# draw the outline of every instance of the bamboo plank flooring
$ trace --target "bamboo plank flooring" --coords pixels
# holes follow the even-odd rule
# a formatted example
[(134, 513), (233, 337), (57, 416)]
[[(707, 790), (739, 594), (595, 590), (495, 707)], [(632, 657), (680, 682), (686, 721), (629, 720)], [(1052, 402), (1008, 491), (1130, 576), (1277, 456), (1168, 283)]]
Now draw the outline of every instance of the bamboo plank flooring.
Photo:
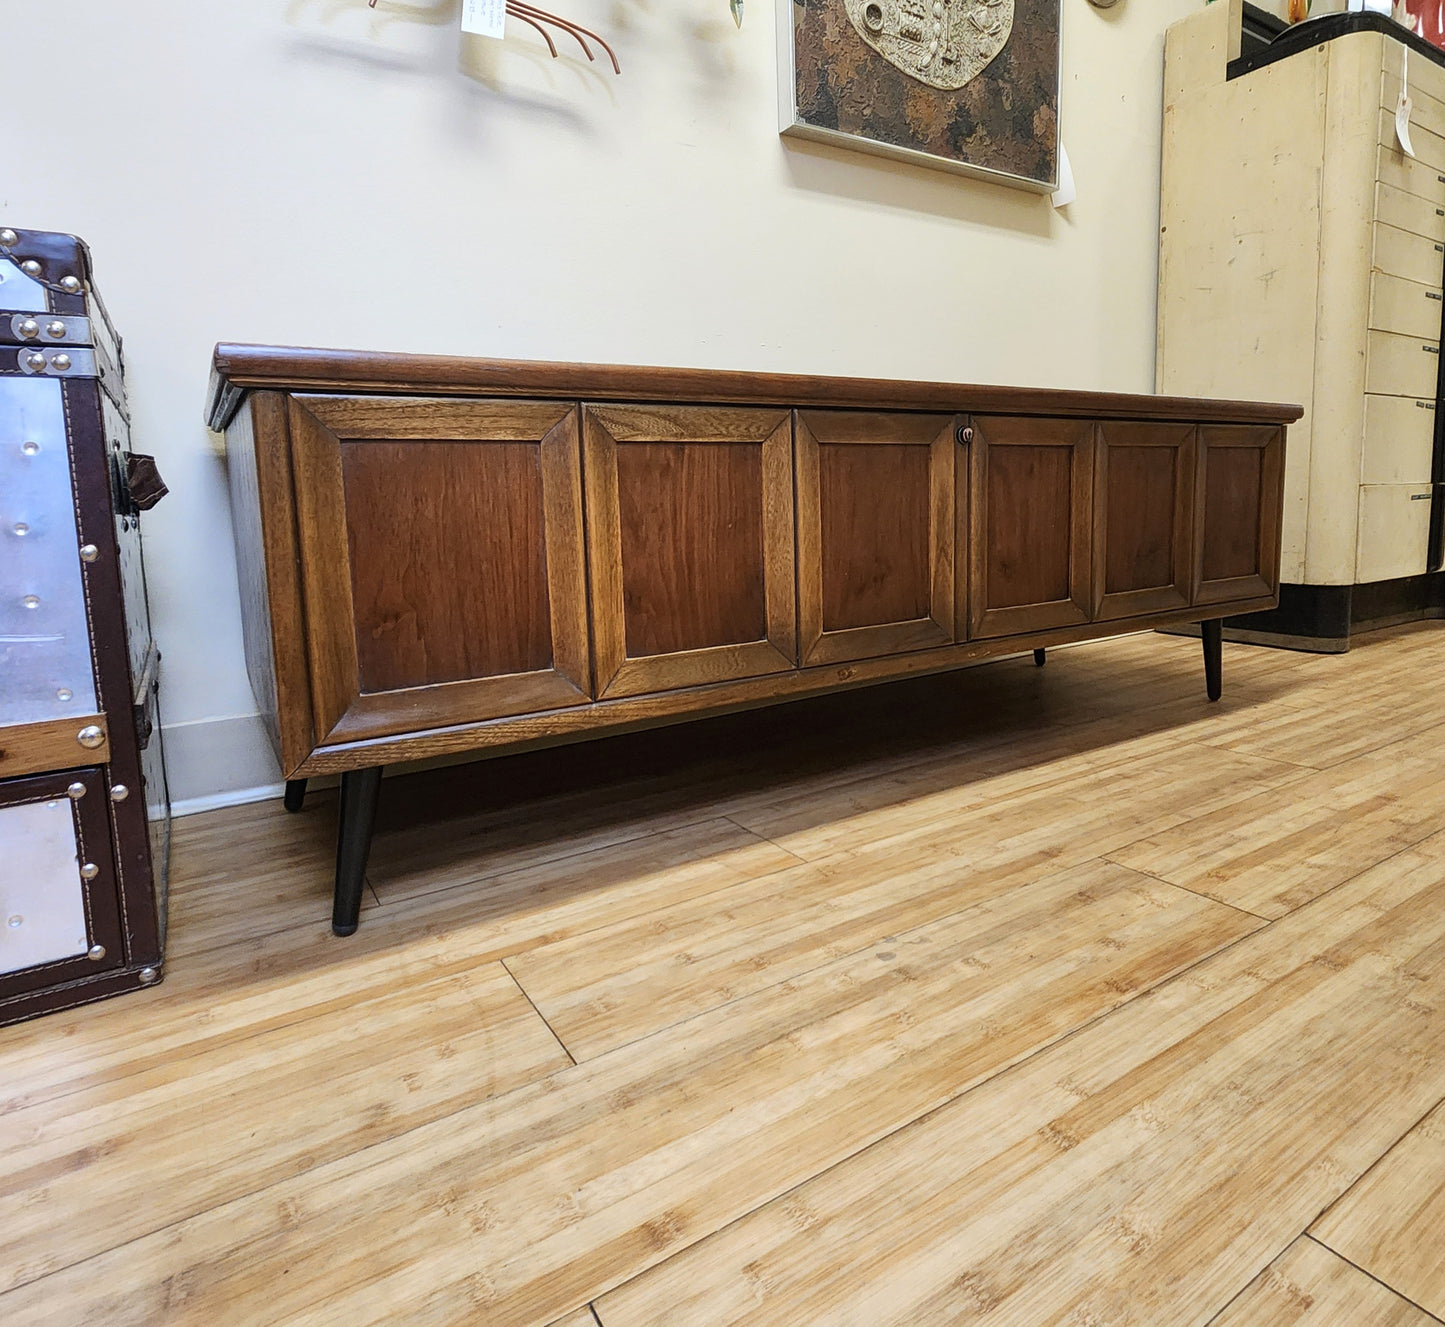
[(1310, 1228), (1315, 1238), (1376, 1278), (1386, 1282), (1437, 1317), (1445, 1315), (1445, 1108), (1442, 1104), (1425, 1117), (1344, 1196)]
[(4, 1323), (474, 1323), (572, 1327), (762, 1323), (1186, 1324), (1416, 1327), (1440, 1311), (1438, 1113), (1445, 1086), (1445, 730), (1425, 701), (1445, 685), (1445, 630), (1433, 624), (1385, 632), (1342, 657), (1225, 646), (1225, 701), (1204, 703), (1197, 640), (1150, 635), (1055, 651), (1042, 671), (1024, 659), (736, 718), (388, 781), (361, 932), (338, 942), (327, 931), (333, 809), (324, 793), (292, 818), (273, 805), (235, 808), (178, 823), (168, 978), (159, 988), (0, 1032), (0, 1315)]
[(1396, 1327), (1432, 1327), (1438, 1320), (1305, 1236), (1294, 1242), (1215, 1321), (1215, 1327), (1257, 1327), (1258, 1323), (1279, 1327)]

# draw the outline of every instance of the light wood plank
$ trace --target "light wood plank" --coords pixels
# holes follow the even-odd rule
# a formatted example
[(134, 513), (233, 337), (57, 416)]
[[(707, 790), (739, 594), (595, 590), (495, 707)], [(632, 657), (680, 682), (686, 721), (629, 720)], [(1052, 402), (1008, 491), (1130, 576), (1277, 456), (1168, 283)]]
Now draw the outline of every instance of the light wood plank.
[(230, 1304), (257, 1304), (265, 1321), (372, 1323), (407, 1314), (427, 1321), (472, 1316), (493, 1325), (544, 1322), (571, 1309), (955, 1096), (994, 1072), (1239, 936), (1253, 922), (1233, 911), (1111, 865), (1062, 875), (998, 904), (975, 907), (896, 946), (859, 955), (694, 1020), (678, 1035), (621, 1050), (180, 1224), (0, 1297), (0, 1314), (10, 1327), (64, 1316), (112, 1324), (221, 1321)]
[[(1141, 826), (1171, 822), (1297, 774), (1290, 767), (1205, 748), (1162, 743), (1148, 760), (1113, 751), (1102, 769), (1096, 752), (969, 783), (966, 772), (949, 767), (912, 767), (892, 781), (849, 790), (815, 828), (786, 835), (784, 840), (807, 853), (835, 849), (818, 860), (700, 898), (681, 902), (508, 959), (512, 971), (575, 1058), (585, 1059), (879, 941), (988, 899), (1126, 840)], [(879, 804), (850, 815), (860, 798), (877, 796)], [(1074, 794), (1089, 769), (1089, 797)]]
[(1434, 731), (1416, 735), (1290, 784), (1284, 795), (1264, 794), (1251, 797), (1248, 809), (1233, 806), (1202, 815), (1109, 853), (1111, 859), (1264, 917), (1278, 917), (1438, 830), (1445, 799), (1445, 745)]
[[(173, 837), (172, 878), (182, 884), (172, 892), (166, 957), (169, 963), (235, 942), (238, 916), (244, 909), (249, 933), (257, 939), (329, 914), (334, 878), (326, 863), (336, 844), (335, 798), (326, 792), (310, 796), (303, 813), (288, 816), (274, 800), (228, 809), (224, 815), (197, 817)], [(243, 854), (244, 884), (238, 883), (237, 845), (260, 841), (265, 849)], [(368, 914), (376, 905), (376, 898), (366, 890), (361, 905)]]
[(1307, 1237), (1298, 1238), (1213, 1322), (1212, 1327), (1430, 1327), (1439, 1321)]
[(6, 1113), (0, 1160), (0, 1230), (5, 1231), (0, 1287), (9, 1288), (211, 1207), (390, 1138), (546, 1075), (571, 1063), (558, 1042), (499, 963), (417, 984), (401, 984), (381, 998), (260, 1034), (239, 1046), (223, 1045), (69, 1095), (60, 1112), (52, 1101)]
[(1445, 1226), (1445, 1103), (1441, 1103), (1403, 1138), (1351, 1190), (1310, 1227), (1310, 1233), (1326, 1245), (1439, 1318), (1445, 1314)]
[[(1248, 732), (1203, 736), (1199, 740), (1224, 745), (1238, 752), (1325, 769), (1441, 725), (1441, 715), (1433, 700), (1445, 684), (1445, 655), (1439, 648), (1436, 623), (1419, 623), (1407, 628), (1352, 640), (1347, 666), (1340, 667), (1336, 656), (1314, 656), (1289, 672), (1290, 707), (1260, 716)], [(1368, 716), (1368, 721), (1341, 722), (1341, 715)]]
[(554, 1322), (551, 1327), (598, 1327), (598, 1320), (589, 1306)]
[[(257, 1033), (354, 1006), (431, 978), (469, 970), (485, 962), (696, 894), (703, 894), (794, 862), (794, 858), (726, 820), (715, 820), (663, 834), (642, 836), (553, 864), (543, 862), (479, 886), (426, 893), (375, 910), (374, 921), (342, 945), (330, 934), (329, 913), (310, 902), (311, 883), (298, 886), (298, 911), (291, 926), (267, 935), (249, 936), (243, 883), (231, 882), (232, 945), (174, 961), (163, 984), (126, 999), (0, 1030), (0, 1119), (6, 1111), (165, 1064), (176, 1056), (237, 1043)], [(296, 869), (307, 880), (327, 880), (330, 847)], [(272, 806), (272, 819), (285, 826), (285, 814)], [(233, 822), (229, 812), (216, 818), (222, 825)], [(232, 869), (245, 869), (233, 854)]]
[(1445, 840), (1443, 836), (1344, 885), (788, 1194), (597, 1301), (605, 1327), (674, 1322), (773, 1324), (967, 1322), (1040, 1327), (1051, 1323), (1206, 1323), (1445, 1088), (1440, 1014), (1419, 997), (1445, 986)]
[(1054, 738), (1043, 739), (1056, 758), (1044, 761), (1030, 760), (1028, 751), (999, 752), (998, 763), (949, 752), (934, 760), (910, 765), (892, 778), (845, 783), (836, 797), (815, 795), (800, 805), (781, 799), (755, 799), (753, 806), (728, 805), (728, 817), (807, 860), (817, 860), (887, 838), (897, 840), (911, 833), (946, 836), (961, 814), (982, 811), (1011, 821), (1016, 833), (1051, 826), (1075, 831), (1082, 856), (1106, 850), (1097, 829), (1109, 826), (1103, 836), (1120, 846), (1130, 841), (1127, 824), (1175, 823), (1300, 776), (1300, 769), (1288, 763), (1184, 742), (1178, 733), (1166, 732), (1108, 742), (1093, 732), (1085, 738), (1086, 748), (1073, 757), (1060, 754)]

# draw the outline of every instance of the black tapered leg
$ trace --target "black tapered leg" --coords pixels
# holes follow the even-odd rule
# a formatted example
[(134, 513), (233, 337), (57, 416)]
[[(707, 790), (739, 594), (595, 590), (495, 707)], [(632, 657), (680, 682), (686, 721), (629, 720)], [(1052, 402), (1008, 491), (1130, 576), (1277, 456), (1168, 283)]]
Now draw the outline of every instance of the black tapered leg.
[(1033, 658), (1036, 666), (1043, 667), (1046, 662), (1046, 650), (1043, 648), (1038, 648), (1033, 650)]
[(283, 803), (285, 810), (292, 813), (296, 813), (302, 811), (307, 785), (307, 779), (286, 780)]
[(1222, 619), (1202, 621), (1201, 626), (1207, 695), (1210, 701), (1218, 701), (1222, 693)]
[(339, 824), (332, 929), (336, 936), (352, 935), (357, 929), (362, 895), (382, 772), (381, 766), (343, 773), (341, 780)]

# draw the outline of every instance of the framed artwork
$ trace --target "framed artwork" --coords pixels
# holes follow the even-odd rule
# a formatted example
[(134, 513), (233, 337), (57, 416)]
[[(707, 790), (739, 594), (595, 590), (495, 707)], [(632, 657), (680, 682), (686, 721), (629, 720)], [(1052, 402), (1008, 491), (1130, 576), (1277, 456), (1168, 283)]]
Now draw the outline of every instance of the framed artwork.
[(1061, 0), (781, 0), (778, 5), (781, 133), (829, 142), (1044, 193), (1058, 187)]

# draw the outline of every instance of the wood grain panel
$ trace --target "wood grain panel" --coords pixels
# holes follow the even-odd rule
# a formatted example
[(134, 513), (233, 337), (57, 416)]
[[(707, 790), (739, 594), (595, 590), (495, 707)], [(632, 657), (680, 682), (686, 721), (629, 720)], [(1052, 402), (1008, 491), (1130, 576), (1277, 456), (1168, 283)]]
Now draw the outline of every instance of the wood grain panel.
[(997, 636), (1090, 620), (1092, 493), (1094, 426), (1076, 421), (975, 416), (972, 447), (970, 556), (971, 626), (973, 636)]
[(1379, 1279), (1437, 1317), (1445, 1317), (1445, 1243), (1439, 1238), (1445, 1227), (1445, 1105), (1441, 1103), (1404, 1136), (1366, 1175), (1309, 1228), (1312, 1235), (1374, 1277)]
[[(295, 397), (289, 403), (313, 705), (325, 741), (348, 741), (578, 704), (586, 700), (589, 673), (577, 410), (564, 403), (357, 401)], [(362, 427), (402, 439), (378, 442), (344, 432)], [(414, 408), (427, 420), (427, 438), (411, 437)]]
[(1300, 1237), (1275, 1259), (1213, 1323), (1210, 1327), (1367, 1327), (1434, 1327), (1438, 1320), (1308, 1237)]
[(1205, 508), (1208, 514), (1202, 571), (1205, 580), (1233, 579), (1258, 574), (1258, 534), (1260, 521), (1261, 453), (1254, 448), (1219, 448), (1211, 457), (1207, 472)]
[(1094, 532), (1094, 617), (1111, 619), (1184, 606), (1190, 601), (1193, 548), (1193, 495), (1195, 475), (1195, 429), (1187, 425), (1115, 422), (1101, 426), (1096, 457)]
[(1196, 480), (1196, 547), (1194, 603), (1212, 603), (1248, 595), (1277, 593), (1283, 489), (1284, 435), (1280, 429), (1212, 425), (1200, 428)]
[(366, 693), (550, 669), (553, 662), (541, 474), (536, 442), (478, 443), (429, 441), (396, 443), (347, 441), (341, 445), (360, 689)]
[(664, 654), (765, 640), (767, 632), (764, 572), (762, 448), (754, 444), (639, 443), (618, 449), (616, 458), (627, 657)]
[(948, 643), (954, 636), (954, 416), (808, 411), (796, 415), (800, 648), (804, 664), (822, 664), (927, 648)]
[(586, 407), (583, 411), (592, 620), (598, 696), (625, 696), (788, 671), (796, 664), (791, 418), (774, 410), (661, 406)]
[(820, 482), (819, 501), (824, 557), (822, 568), (822, 614), (824, 631), (919, 619), (928, 616), (932, 586), (929, 566), (930, 454), (928, 446), (909, 445), (882, 448), (824, 446), (819, 455)]

